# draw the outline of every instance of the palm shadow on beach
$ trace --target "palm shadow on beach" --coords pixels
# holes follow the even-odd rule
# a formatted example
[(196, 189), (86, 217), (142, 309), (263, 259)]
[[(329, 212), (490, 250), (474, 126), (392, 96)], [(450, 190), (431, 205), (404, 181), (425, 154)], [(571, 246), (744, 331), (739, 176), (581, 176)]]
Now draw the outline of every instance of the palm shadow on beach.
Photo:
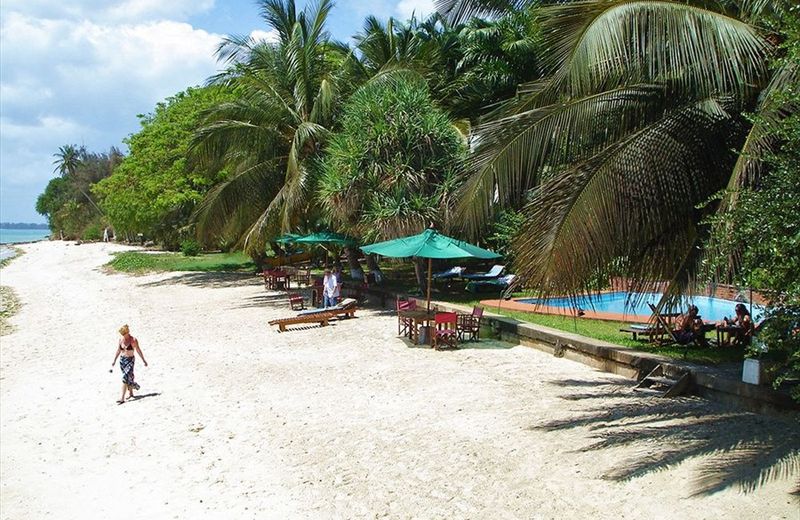
[[(800, 431), (797, 415), (771, 417), (722, 406), (697, 397), (662, 398), (633, 392), (630, 382), (609, 379), (597, 381), (555, 380), (550, 384), (567, 388), (580, 387), (580, 391), (567, 393), (559, 397), (566, 400), (585, 403), (593, 398), (607, 401), (602, 405), (590, 404), (581, 410), (570, 411), (571, 417), (530, 425), (529, 430), (551, 432), (575, 428), (588, 428), (591, 442), (576, 449), (581, 452), (624, 447), (630, 456), (607, 469), (602, 478), (614, 481), (626, 481), (654, 472), (663, 471), (696, 457), (705, 458), (693, 480), (693, 496), (709, 495), (727, 488), (736, 487), (744, 493), (752, 492), (765, 482), (782, 478), (800, 479)], [(800, 493), (799, 480), (792, 495)]]
[(241, 272), (190, 272), (177, 274), (161, 280), (153, 281), (140, 284), (140, 287), (158, 287), (172, 285), (185, 285), (194, 287), (209, 288), (222, 288), (239, 287), (257, 285), (264, 285), (261, 278), (251, 273)]

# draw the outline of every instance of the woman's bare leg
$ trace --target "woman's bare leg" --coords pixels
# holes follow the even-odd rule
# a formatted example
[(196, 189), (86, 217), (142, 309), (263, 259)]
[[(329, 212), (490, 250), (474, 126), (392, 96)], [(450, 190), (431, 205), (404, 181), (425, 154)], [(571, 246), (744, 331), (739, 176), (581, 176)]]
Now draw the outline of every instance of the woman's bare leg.
[(127, 386), (124, 382), (122, 385), (122, 394), (120, 400), (118, 401), (117, 402), (121, 404), (125, 399), (125, 394), (127, 387)]
[(133, 390), (133, 386), (132, 385), (128, 385), (129, 398), (134, 398)]

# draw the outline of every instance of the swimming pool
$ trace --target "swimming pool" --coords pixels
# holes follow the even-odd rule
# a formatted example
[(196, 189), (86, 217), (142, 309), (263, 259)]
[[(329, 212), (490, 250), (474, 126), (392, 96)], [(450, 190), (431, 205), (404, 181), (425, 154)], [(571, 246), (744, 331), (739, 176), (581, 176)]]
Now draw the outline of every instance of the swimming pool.
[[(587, 298), (578, 299), (577, 302), (564, 297), (554, 298), (538, 298), (516, 299), (520, 303), (566, 309), (575, 309), (575, 302), (579, 309), (596, 312), (623, 315), (628, 317), (637, 316), (649, 317), (651, 313), (647, 303), (657, 304), (663, 295), (659, 293), (645, 293), (629, 295), (625, 292), (610, 292), (592, 296), (591, 300)], [(707, 322), (720, 321), (726, 316), (730, 318), (735, 315), (734, 308), (737, 302), (729, 300), (704, 296), (693, 296), (680, 308), (673, 312), (681, 312), (685, 310), (689, 303), (696, 305), (703, 320)], [(761, 310), (759, 306), (753, 304), (753, 313), (758, 314)]]

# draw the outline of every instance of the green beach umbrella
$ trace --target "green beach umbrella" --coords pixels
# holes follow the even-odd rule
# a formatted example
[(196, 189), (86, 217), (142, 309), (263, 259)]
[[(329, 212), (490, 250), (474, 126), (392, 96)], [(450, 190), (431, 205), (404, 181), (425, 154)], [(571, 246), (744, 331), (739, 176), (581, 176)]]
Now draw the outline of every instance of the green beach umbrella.
[(342, 234), (330, 232), (317, 232), (294, 240), (295, 243), (320, 244), (329, 244), (345, 246), (353, 246), (357, 244), (357, 241)]
[[(329, 252), (325, 245), (349, 246), (353, 246), (357, 245), (357, 241), (345, 235), (332, 232), (322, 231), (324, 232), (317, 232), (297, 239), (293, 242), (303, 244), (315, 244), (319, 245)], [(327, 255), (325, 261), (327, 267)]]
[(383, 256), (403, 258), (408, 257), (415, 257), (428, 258), (427, 310), (430, 308), (431, 277), (432, 259), (478, 258), (483, 259), (498, 259), (501, 255), (457, 239), (443, 235), (432, 229), (427, 229), (418, 235), (395, 239), (361, 247), (362, 252), (369, 254), (378, 254)]
[(295, 242), (296, 241), (303, 236), (291, 233), (288, 233), (281, 236), (274, 240), (275, 242), (283, 244)]

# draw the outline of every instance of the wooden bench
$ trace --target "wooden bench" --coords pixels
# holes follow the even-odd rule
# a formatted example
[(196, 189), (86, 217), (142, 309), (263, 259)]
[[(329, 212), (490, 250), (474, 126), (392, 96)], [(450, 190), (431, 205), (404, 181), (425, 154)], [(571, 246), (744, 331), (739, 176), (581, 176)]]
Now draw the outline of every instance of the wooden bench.
[(321, 326), (327, 326), (332, 318), (353, 318), (357, 309), (355, 300), (345, 300), (337, 306), (325, 309), (304, 312), (292, 317), (278, 319), (269, 321), (269, 325), (274, 326), (278, 326), (280, 332), (285, 332), (288, 325), (305, 324), (318, 324)]

